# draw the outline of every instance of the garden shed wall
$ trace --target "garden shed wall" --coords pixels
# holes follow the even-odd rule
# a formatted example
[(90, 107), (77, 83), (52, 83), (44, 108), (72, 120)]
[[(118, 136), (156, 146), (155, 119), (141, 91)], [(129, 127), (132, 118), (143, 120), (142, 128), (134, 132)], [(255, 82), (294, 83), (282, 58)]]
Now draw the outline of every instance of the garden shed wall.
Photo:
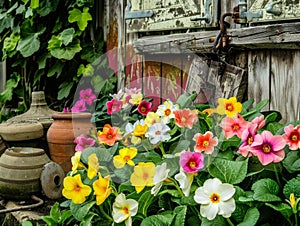
[[(141, 83), (145, 93), (176, 98), (183, 90), (177, 87), (184, 88), (194, 54), (201, 56), (209, 56), (213, 46), (212, 38), (217, 37), (220, 28), (216, 27), (177, 30), (173, 29), (147, 32), (128, 31), (128, 21), (125, 21), (127, 1), (107, 1), (106, 9), (111, 18), (118, 18), (114, 20), (109, 20), (107, 34), (108, 47), (116, 49), (115, 53), (118, 58), (118, 70), (119, 86), (126, 85), (137, 85)], [(230, 52), (227, 58), (229, 63), (244, 69), (247, 73), (247, 89), (246, 98), (254, 99), (256, 103), (264, 99), (270, 99), (269, 105), (264, 109), (280, 111), (283, 117), (282, 122), (300, 120), (300, 78), (299, 74), (300, 68), (299, 62), (300, 58), (300, 23), (296, 17), (288, 20), (274, 17), (274, 20), (257, 23), (243, 25), (235, 23), (233, 17), (225, 17), (230, 26), (226, 31), (230, 38), (228, 44)], [(227, 1), (219, 1), (219, 16), (227, 12), (233, 12), (234, 7), (242, 1), (236, 0)], [(256, 4), (260, 3), (255, 0), (250, 0), (247, 5)], [(147, 80), (148, 76), (153, 76), (154, 80)], [(171, 86), (167, 81), (173, 81), (175, 85)]]

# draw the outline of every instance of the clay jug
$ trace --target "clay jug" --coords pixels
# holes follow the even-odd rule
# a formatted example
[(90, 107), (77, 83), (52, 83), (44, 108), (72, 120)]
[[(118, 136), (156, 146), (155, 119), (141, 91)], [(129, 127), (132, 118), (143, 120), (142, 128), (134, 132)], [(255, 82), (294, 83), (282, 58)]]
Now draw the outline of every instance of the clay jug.
[(53, 120), (54, 120), (52, 124), (49, 128), (47, 134), (47, 140), (50, 154), (50, 158), (61, 166), (65, 173), (69, 172), (72, 169), (71, 158), (75, 153), (75, 146), (74, 139), (78, 136), (82, 134), (86, 135), (90, 134), (92, 130), (96, 130), (95, 126), (91, 122), (92, 113), (87, 113), (79, 112), (81, 113), (61, 112), (57, 112), (52, 115)]
[(0, 159), (0, 195), (6, 198), (13, 199), (29, 199), (31, 195), (41, 192), (40, 178), (44, 165), (50, 161), (49, 157), (46, 154), (43, 149), (38, 148), (26, 147), (13, 147), (7, 149), (2, 155)]

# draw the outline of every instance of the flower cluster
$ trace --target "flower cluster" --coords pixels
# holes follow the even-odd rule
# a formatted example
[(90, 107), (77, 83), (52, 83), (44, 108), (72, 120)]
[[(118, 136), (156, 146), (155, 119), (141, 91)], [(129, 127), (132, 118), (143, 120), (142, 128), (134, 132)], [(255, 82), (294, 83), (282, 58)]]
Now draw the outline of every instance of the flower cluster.
[[(67, 208), (72, 212), (65, 219), (73, 223), (78, 221), (106, 225), (116, 224), (135, 225), (198, 225), (203, 224), (228, 225), (250, 225), (275, 224), (280, 220), (291, 224), (296, 223), (299, 214), (298, 201), (300, 197), (300, 177), (296, 175), (300, 170), (299, 158), (300, 138), (300, 121), (283, 124), (278, 122), (282, 119), (280, 113), (275, 111), (260, 112), (268, 101), (264, 101), (253, 107), (253, 99), (240, 104), (234, 96), (228, 99), (220, 98), (217, 106), (203, 105), (193, 105), (194, 95), (183, 94), (176, 102), (167, 99), (156, 109), (152, 109), (151, 100), (144, 98), (139, 89), (127, 89), (111, 96), (112, 100), (107, 101), (105, 110), (112, 120), (101, 127), (96, 135), (86, 136), (82, 135), (76, 138), (76, 153), (71, 159), (73, 167), (64, 180), (63, 196), (68, 200), (60, 204), (62, 208)], [(267, 207), (268, 211), (283, 213), (272, 217), (262, 216)]]
[[(83, 112), (87, 111), (87, 107), (92, 105), (94, 100), (96, 100), (96, 96), (93, 92), (92, 88), (88, 88), (86, 89), (80, 90), (79, 95), (79, 100), (77, 100), (71, 109), (71, 112)], [(69, 108), (65, 108), (64, 107), (63, 112), (69, 112)]]

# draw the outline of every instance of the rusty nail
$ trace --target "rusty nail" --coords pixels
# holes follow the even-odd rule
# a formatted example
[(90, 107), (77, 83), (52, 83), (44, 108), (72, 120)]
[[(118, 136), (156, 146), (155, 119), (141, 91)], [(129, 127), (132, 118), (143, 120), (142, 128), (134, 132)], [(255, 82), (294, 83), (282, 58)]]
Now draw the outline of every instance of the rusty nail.
[(280, 34), (280, 30), (276, 29), (275, 32), (276, 35), (279, 35)]

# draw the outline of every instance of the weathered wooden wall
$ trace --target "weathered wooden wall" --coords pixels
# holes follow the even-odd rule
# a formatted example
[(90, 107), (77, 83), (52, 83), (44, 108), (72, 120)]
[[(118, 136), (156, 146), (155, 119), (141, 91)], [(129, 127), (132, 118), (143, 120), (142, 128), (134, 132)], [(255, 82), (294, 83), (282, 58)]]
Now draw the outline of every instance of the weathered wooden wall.
[[(240, 24), (235, 24), (231, 18), (225, 18), (230, 24), (229, 34), (233, 37), (229, 44), (234, 49), (229, 58), (230, 63), (245, 69), (248, 71), (248, 99), (253, 98), (257, 103), (264, 99), (269, 99), (270, 103), (264, 110), (276, 110), (281, 112), (283, 116), (282, 122), (300, 120), (300, 78), (299, 74), (300, 70), (300, 38), (299, 23), (290, 24), (286, 27), (285, 25), (250, 27), (252, 28), (242, 28)], [(157, 36), (133, 33), (127, 34), (124, 19), (124, 9), (126, 5), (126, 1), (109, 1), (105, 1), (110, 4), (114, 2), (108, 13), (117, 12), (113, 18), (117, 18), (114, 22), (107, 35), (110, 39), (118, 48), (117, 54), (118, 56), (116, 64), (118, 65), (120, 85), (135, 86), (142, 88), (146, 94), (155, 96), (161, 98), (169, 97), (174, 98), (183, 91), (177, 87), (184, 88), (190, 65), (193, 54), (206, 54), (211, 51), (212, 45), (210, 39), (218, 34), (218, 30), (203, 31), (188, 33), (184, 30), (180, 35), (179, 33), (166, 35), (165, 32)], [(232, 12), (234, 6), (238, 5), (238, 0), (221, 1), (221, 14), (227, 12)], [(169, 81), (174, 81), (173, 86), (169, 88), (170, 84)], [(157, 104), (163, 99), (157, 99)]]

